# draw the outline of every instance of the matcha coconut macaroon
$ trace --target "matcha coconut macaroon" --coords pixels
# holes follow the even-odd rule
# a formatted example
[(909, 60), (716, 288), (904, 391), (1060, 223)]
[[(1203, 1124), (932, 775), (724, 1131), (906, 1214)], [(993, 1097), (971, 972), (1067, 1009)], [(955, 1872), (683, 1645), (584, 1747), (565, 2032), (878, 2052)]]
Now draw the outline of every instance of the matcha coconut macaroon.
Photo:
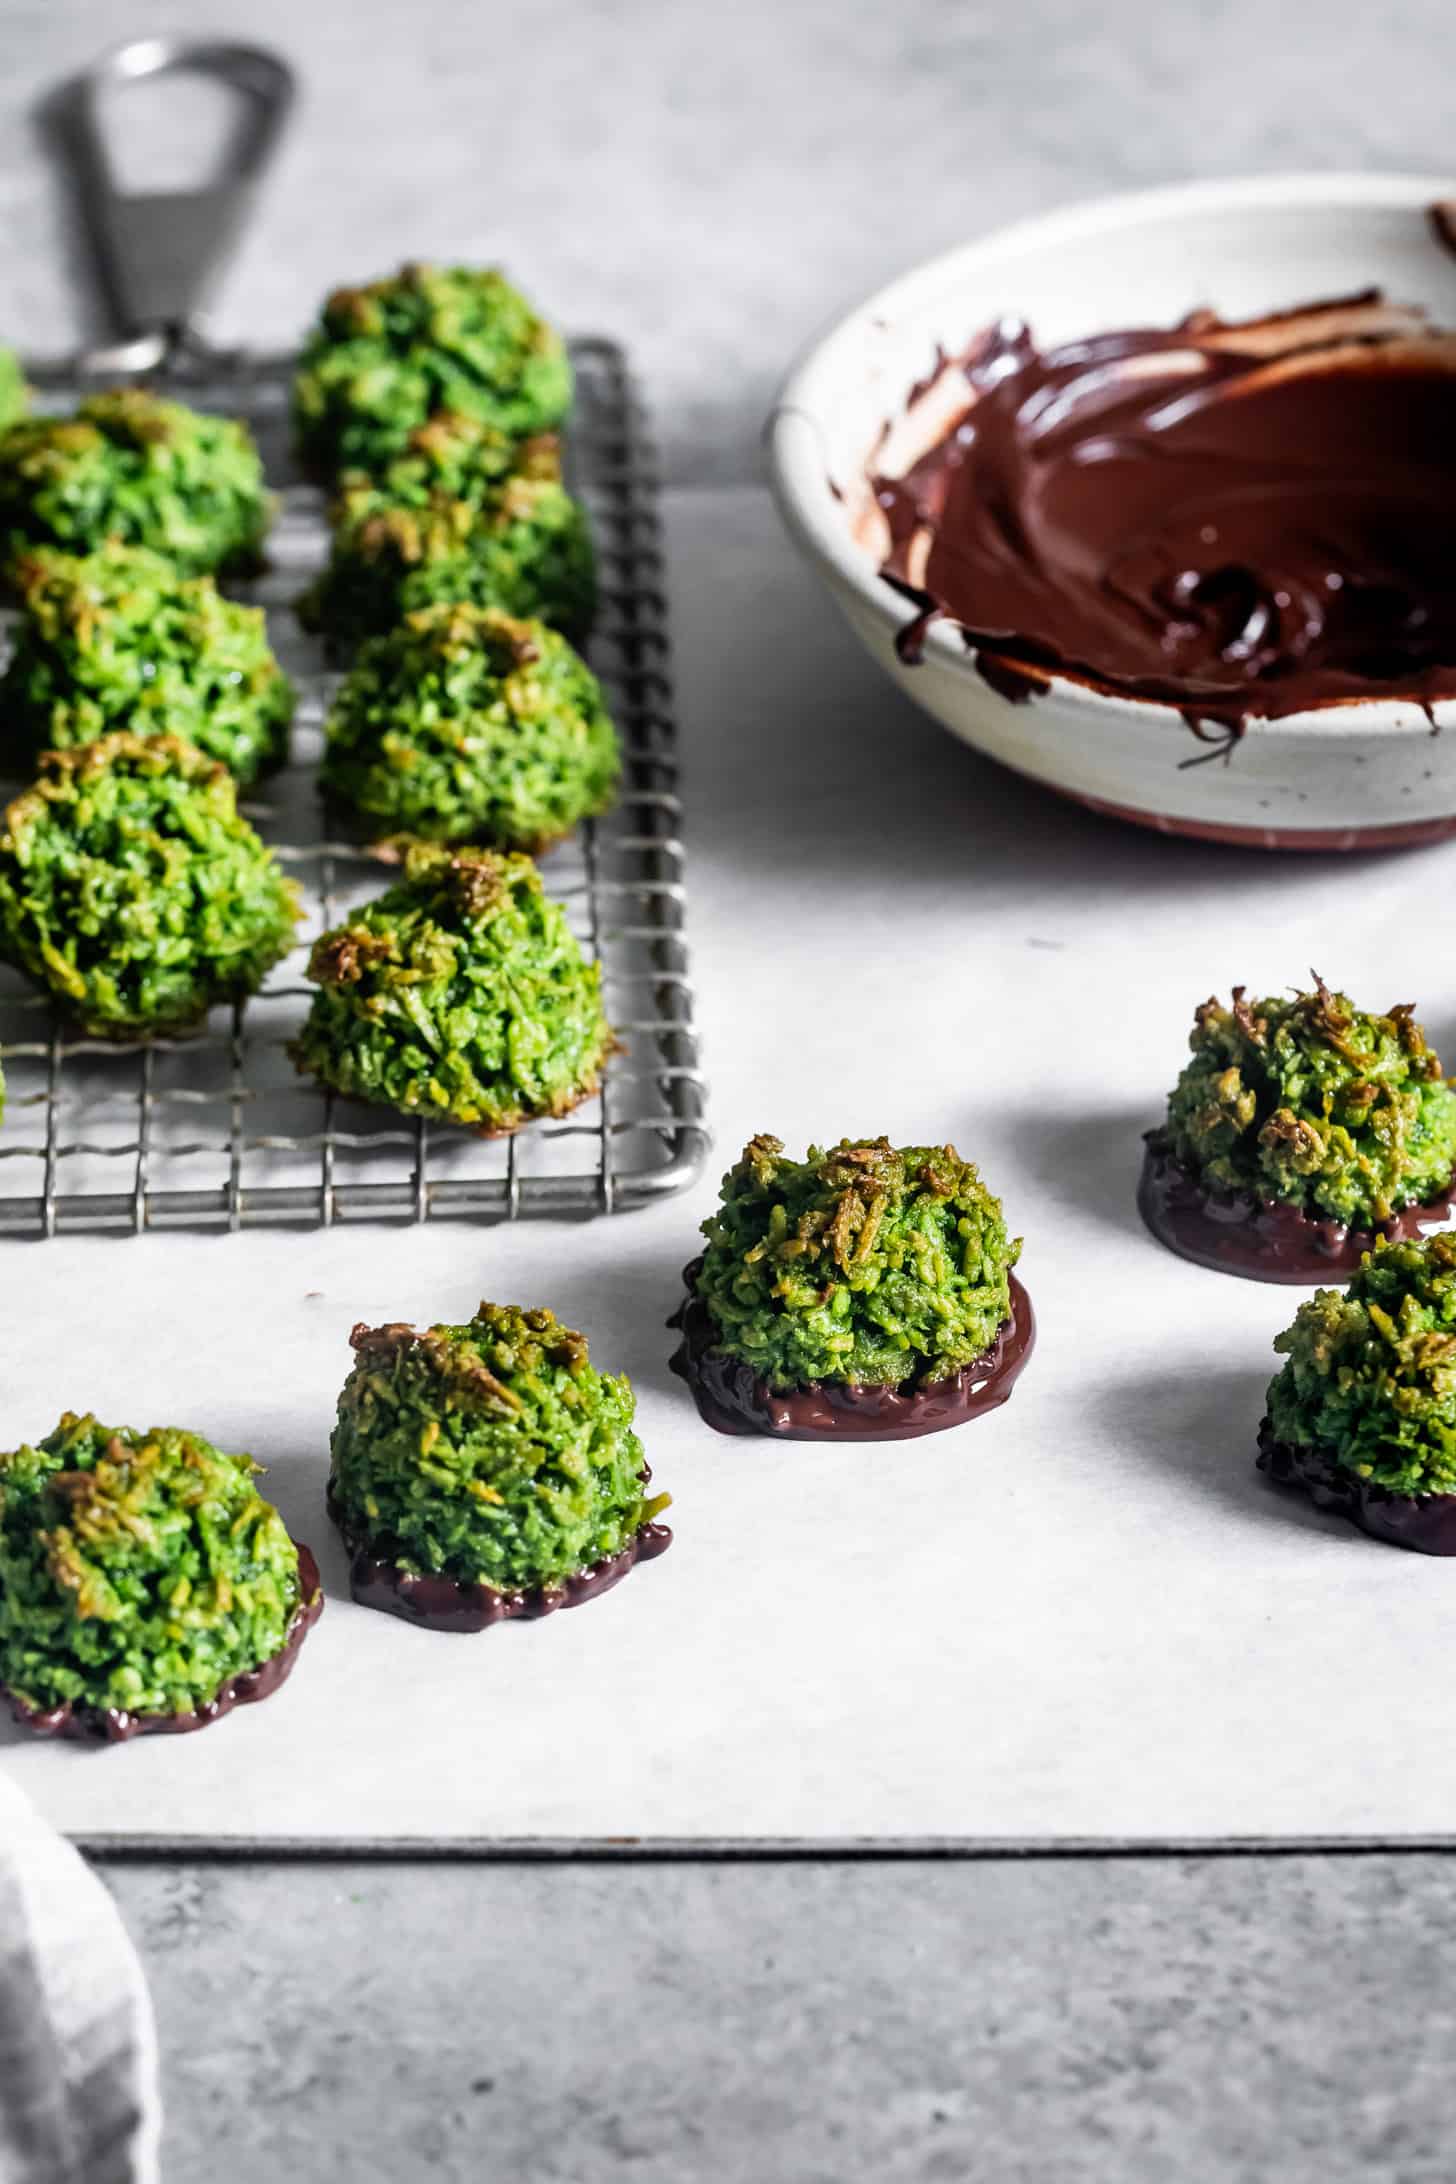
[(0, 955), (46, 989), (94, 1037), (128, 1042), (192, 1029), (214, 1005), (249, 994), (290, 947), (299, 910), (296, 890), (236, 806), (236, 786), (225, 769), (179, 738), (118, 732), (73, 750), (46, 754), (38, 781), (0, 816)]
[(1379, 1243), (1365, 1256), (1344, 1292), (1324, 1288), (1306, 1301), (1273, 1346), (1286, 1362), (1268, 1389), (1267, 1412), (1259, 1433), (1259, 1467), (1276, 1480), (1301, 1485), (1320, 1507), (1343, 1514), (1375, 1537), (1429, 1554), (1456, 1555), (1456, 1233)]
[(1456, 1154), (1456, 1095), (1409, 1004), (1367, 1014), (1316, 976), (1312, 990), (1252, 1001), (1237, 987), (1230, 1006), (1211, 998), (1196, 1011), (1190, 1059), (1169, 1097), (1166, 1123), (1148, 1135), (1138, 1203), (1150, 1230), (1169, 1248), (1208, 1267), (1270, 1281), (1307, 1282), (1354, 1270), (1376, 1237), (1410, 1236), (1447, 1220)]
[[(586, 513), (561, 484), (559, 445), (548, 434), (521, 445), (503, 474), (491, 465), (473, 472), (445, 452), (426, 457), (416, 450), (387, 467), (377, 484), (363, 477), (347, 481), (332, 511), (333, 540), (328, 567), (298, 604), (303, 625), (344, 643), (391, 629), (414, 611), (440, 602), (463, 602), (536, 618), (579, 638), (591, 623), (595, 600), (594, 560)], [(448, 439), (475, 447), (488, 429), (448, 419), (413, 436), (436, 450)], [(486, 440), (493, 457), (496, 434)]]
[(620, 746), (600, 685), (566, 640), (539, 622), (520, 621), (494, 610), (451, 604), (414, 613), (391, 634), (368, 640), (341, 686), (327, 720), (321, 786), (381, 834), (401, 833), (448, 842), (473, 840), (537, 853), (612, 803), (620, 771)]
[(316, 473), (330, 478), (352, 468), (374, 473), (407, 449), (417, 428), (440, 416), (478, 420), (517, 440), (557, 427), (567, 415), (572, 398), (572, 373), (563, 341), (498, 269), (413, 265), (393, 277), (331, 294), (303, 350), (294, 386), (294, 425), (300, 456)]
[(187, 574), (256, 567), (271, 511), (257, 449), (245, 427), (235, 421), (199, 413), (138, 388), (125, 388), (87, 398), (72, 416), (29, 416), (0, 437), (0, 559), (7, 565), (34, 546), (54, 546), (75, 554), (87, 554), (111, 541), (154, 549)]
[(115, 1741), (146, 1731), (177, 1732), (204, 1728), (237, 1705), (266, 1698), (287, 1678), (299, 1647), (324, 1606), (318, 1571), (309, 1550), (293, 1541), (277, 1511), (258, 1493), (252, 1459), (219, 1451), (198, 1433), (167, 1426), (140, 1432), (67, 1412), (45, 1440), (0, 1455), (0, 1686), (17, 1719), (38, 1733)]
[(512, 1132), (534, 1117), (561, 1115), (595, 1093), (614, 1040), (602, 1006), (599, 965), (586, 959), (562, 908), (545, 895), (537, 867), (523, 855), (413, 843), (407, 850), (402, 880), (317, 940), (307, 974), (319, 991), (291, 1052), (298, 1068), (337, 1092), (494, 1135)]
[(584, 1337), (562, 1326), (551, 1312), (484, 1303), (464, 1325), (355, 1327), (351, 1337), (356, 1360), (339, 1400), (327, 1501), (351, 1554), (351, 1589), (356, 1600), (437, 1629), (473, 1632), (508, 1618), (533, 1618), (592, 1598), (668, 1546), (672, 1533), (655, 1521), (670, 1497), (648, 1497), (649, 1471), (633, 1424), (635, 1398), (629, 1381), (593, 1367)]
[(81, 558), (43, 547), (20, 556), (11, 572), (23, 609), (9, 666), (0, 684), (4, 760), (30, 772), (42, 750), (83, 745), (117, 729), (183, 736), (246, 785), (283, 762), (294, 701), (292, 688), (269, 648), (263, 610), (226, 600), (209, 576), (189, 576), (149, 549), (111, 544)]
[(1029, 1299), (1014, 1273), (1021, 1244), (1009, 1238), (1001, 1206), (975, 1168), (950, 1146), (894, 1148), (887, 1139), (849, 1140), (794, 1160), (776, 1137), (759, 1136), (723, 1180), (718, 1210), (703, 1224), (705, 1250), (686, 1270), (687, 1299), (674, 1321), (683, 1334), (672, 1368), (688, 1381), (704, 1419), (723, 1433), (764, 1433), (802, 1439), (897, 1439), (948, 1428), (1005, 1402), (1034, 1345), (1034, 1321)]

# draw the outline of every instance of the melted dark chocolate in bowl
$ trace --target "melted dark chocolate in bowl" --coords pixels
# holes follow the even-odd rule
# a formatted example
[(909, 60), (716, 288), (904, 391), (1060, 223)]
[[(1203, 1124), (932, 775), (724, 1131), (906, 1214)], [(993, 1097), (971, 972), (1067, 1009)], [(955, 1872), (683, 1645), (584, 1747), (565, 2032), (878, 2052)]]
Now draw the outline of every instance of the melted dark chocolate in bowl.
[[(653, 1522), (642, 1526), (628, 1545), (613, 1556), (553, 1584), (504, 1593), (482, 1583), (408, 1572), (396, 1562), (374, 1554), (367, 1539), (350, 1527), (330, 1485), (327, 1496), (328, 1511), (350, 1554), (350, 1590), (356, 1602), (430, 1629), (458, 1633), (477, 1633), (505, 1620), (531, 1620), (581, 1604), (611, 1589), (639, 1563), (663, 1554), (672, 1541), (671, 1528)], [(651, 1478), (644, 1466), (643, 1484)]]
[(16, 1721), (36, 1734), (92, 1743), (121, 1743), (141, 1734), (184, 1734), (212, 1725), (238, 1705), (256, 1703), (272, 1695), (288, 1679), (305, 1637), (323, 1612), (324, 1600), (318, 1566), (308, 1546), (297, 1543), (300, 1601), (278, 1652), (256, 1668), (238, 1674), (223, 1684), (211, 1700), (196, 1710), (177, 1714), (132, 1713), (116, 1708), (102, 1708), (70, 1702), (47, 1710), (35, 1708), (1, 1686), (0, 1691)]
[[(994, 655), (992, 682), (1016, 664), (1066, 673), (1124, 695), (1153, 699), (1224, 726), (1353, 699), (1404, 697), (1425, 705), (1456, 696), (1456, 566), (1449, 513), (1456, 502), (1456, 338), (1369, 293), (1237, 325), (1201, 311), (1176, 328), (1111, 331), (1041, 350), (1018, 320), (992, 327), (912, 393), (886, 444), (904, 468), (869, 479), (881, 512), (882, 572), (922, 605), (919, 632), (937, 614), (959, 624), (968, 644)], [(934, 444), (915, 431), (917, 407)]]
[(1266, 1282), (1309, 1285), (1349, 1277), (1378, 1240), (1413, 1238), (1448, 1223), (1453, 1207), (1453, 1192), (1394, 1214), (1376, 1230), (1349, 1228), (1278, 1201), (1213, 1192), (1173, 1156), (1165, 1130), (1149, 1131), (1138, 1191), (1138, 1208), (1151, 1233), (1171, 1251), (1204, 1267)]
[(1279, 1485), (1300, 1485), (1320, 1509), (1345, 1516), (1372, 1537), (1410, 1550), (1436, 1556), (1456, 1556), (1456, 1495), (1437, 1493), (1421, 1496), (1400, 1495), (1361, 1479), (1320, 1450), (1285, 1443), (1276, 1438), (1267, 1416), (1260, 1424), (1257, 1467)]
[(1014, 1274), (1010, 1278), (1011, 1315), (981, 1358), (945, 1380), (904, 1389), (887, 1385), (815, 1383), (784, 1393), (773, 1391), (750, 1367), (715, 1347), (719, 1330), (695, 1288), (700, 1259), (684, 1269), (687, 1298), (668, 1324), (680, 1328), (682, 1338), (670, 1361), (671, 1369), (688, 1382), (703, 1420), (720, 1432), (732, 1435), (762, 1434), (791, 1439), (883, 1441), (917, 1437), (958, 1425), (1004, 1404), (1033, 1350), (1036, 1324), (1030, 1298)]

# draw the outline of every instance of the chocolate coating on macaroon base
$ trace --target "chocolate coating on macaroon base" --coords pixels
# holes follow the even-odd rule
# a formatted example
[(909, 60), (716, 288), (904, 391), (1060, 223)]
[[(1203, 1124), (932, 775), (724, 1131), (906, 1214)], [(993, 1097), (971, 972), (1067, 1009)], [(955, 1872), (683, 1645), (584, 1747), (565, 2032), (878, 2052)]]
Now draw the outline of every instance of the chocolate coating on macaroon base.
[(70, 1701), (49, 1709), (35, 1708), (1, 1685), (0, 1692), (17, 1723), (39, 1735), (92, 1743), (120, 1743), (142, 1734), (183, 1734), (209, 1727), (239, 1705), (256, 1703), (269, 1697), (288, 1680), (305, 1637), (324, 1611), (324, 1598), (318, 1566), (308, 1546), (297, 1543), (300, 1599), (279, 1650), (258, 1666), (230, 1677), (203, 1707), (179, 1713), (135, 1713)]
[(774, 1391), (746, 1364), (716, 1347), (719, 1330), (695, 1287), (700, 1259), (683, 1270), (688, 1296), (669, 1324), (681, 1330), (682, 1339), (670, 1361), (671, 1369), (688, 1383), (702, 1418), (717, 1431), (732, 1435), (764, 1434), (787, 1439), (881, 1441), (914, 1438), (956, 1426), (1004, 1404), (1033, 1350), (1036, 1323), (1029, 1295), (1013, 1273), (1009, 1278), (1011, 1313), (982, 1357), (945, 1379), (917, 1386), (816, 1382), (785, 1392)]
[(1275, 1483), (1301, 1486), (1319, 1509), (1342, 1515), (1377, 1540), (1429, 1555), (1456, 1556), (1456, 1494), (1402, 1495), (1363, 1479), (1318, 1449), (1291, 1444), (1278, 1439), (1267, 1416), (1259, 1426), (1257, 1466)]
[(1271, 1283), (1300, 1284), (1325, 1283), (1352, 1275), (1378, 1240), (1414, 1239), (1447, 1223), (1453, 1210), (1453, 1188), (1436, 1199), (1403, 1209), (1374, 1229), (1348, 1227), (1276, 1200), (1210, 1191), (1196, 1174), (1173, 1157), (1166, 1132), (1159, 1128), (1145, 1134), (1146, 1149), (1138, 1190), (1138, 1209), (1153, 1236), (1177, 1255), (1213, 1270)]
[(328, 1511), (350, 1554), (350, 1591), (357, 1604), (395, 1615), (418, 1626), (446, 1632), (475, 1633), (507, 1620), (535, 1620), (561, 1609), (581, 1605), (614, 1587), (638, 1562), (650, 1560), (666, 1551), (673, 1537), (670, 1527), (653, 1522), (643, 1525), (620, 1552), (555, 1583), (505, 1593), (479, 1582), (458, 1580), (443, 1574), (415, 1574), (373, 1553), (367, 1540), (348, 1524), (330, 1485), (327, 1496)]

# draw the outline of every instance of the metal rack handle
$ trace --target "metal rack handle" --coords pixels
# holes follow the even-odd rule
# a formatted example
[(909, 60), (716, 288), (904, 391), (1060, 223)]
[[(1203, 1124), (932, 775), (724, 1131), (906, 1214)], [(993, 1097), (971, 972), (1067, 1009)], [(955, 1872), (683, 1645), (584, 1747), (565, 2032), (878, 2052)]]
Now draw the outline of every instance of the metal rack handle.
[[(296, 80), (286, 61), (264, 48), (225, 40), (158, 37), (125, 43), (91, 65), (71, 84), (58, 112), (62, 148), (70, 160), (85, 226), (112, 313), (128, 344), (112, 360), (143, 369), (185, 343), (197, 343), (197, 322), (204, 302), (236, 244), (293, 102)], [(119, 187), (106, 141), (102, 109), (104, 94), (147, 79), (182, 72), (211, 77), (239, 95), (240, 121), (216, 179), (193, 190), (127, 191)]]

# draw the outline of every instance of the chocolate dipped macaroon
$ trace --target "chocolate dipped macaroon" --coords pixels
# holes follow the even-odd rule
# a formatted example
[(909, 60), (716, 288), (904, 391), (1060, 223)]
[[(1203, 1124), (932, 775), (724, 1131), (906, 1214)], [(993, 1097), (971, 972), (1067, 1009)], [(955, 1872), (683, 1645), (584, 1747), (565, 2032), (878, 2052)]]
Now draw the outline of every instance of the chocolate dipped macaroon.
[(812, 1439), (892, 1440), (944, 1430), (1005, 1402), (1033, 1347), (1034, 1321), (1030, 1300), (1013, 1272), (1022, 1245), (1008, 1236), (1001, 1206), (973, 1166), (949, 1146), (894, 1148), (887, 1139), (849, 1140), (792, 1160), (776, 1137), (758, 1136), (723, 1180), (720, 1207), (703, 1225), (705, 1251), (685, 1271), (688, 1296), (672, 1322), (682, 1333), (671, 1367), (688, 1382), (703, 1419), (721, 1432)]
[(628, 1379), (593, 1367), (584, 1336), (561, 1325), (552, 1312), (483, 1303), (463, 1325), (355, 1327), (351, 1338), (356, 1361), (339, 1398), (327, 1506), (351, 1553), (350, 1589), (358, 1602), (439, 1630), (474, 1633), (506, 1619), (533, 1619), (594, 1597), (670, 1545), (671, 1531), (656, 1521), (670, 1497), (647, 1495), (650, 1473), (634, 1428), (635, 1396)]
[(1214, 1269), (1272, 1282), (1303, 1283), (1353, 1273), (1376, 1240), (1414, 1236), (1449, 1219), (1456, 1157), (1456, 1093), (1409, 1005), (1398, 1004), (1384, 1014), (1367, 1014), (1316, 976), (1312, 990), (1252, 1001), (1236, 986), (1229, 1007), (1212, 998), (1197, 1010), (1189, 1060), (1169, 1097), (1166, 1123), (1149, 1133), (1137, 1200), (1153, 1235), (1179, 1255)]
[(1344, 1292), (1323, 1288), (1300, 1306), (1292, 1325), (1276, 1338), (1274, 1348), (1286, 1361), (1268, 1389), (1267, 1412), (1259, 1431), (1258, 1467), (1278, 1482), (1303, 1486), (1318, 1507), (1344, 1515), (1373, 1537), (1426, 1554), (1456, 1556), (1456, 1234), (1379, 1243), (1364, 1259)]
[(291, 1538), (278, 1512), (257, 1491), (253, 1459), (220, 1451), (200, 1435), (180, 1428), (110, 1428), (91, 1416), (66, 1413), (46, 1439), (0, 1455), (0, 1692), (21, 1724), (42, 1735), (117, 1743), (140, 1733), (180, 1733), (207, 1727), (237, 1705), (265, 1699), (287, 1679), (301, 1644), (324, 1607), (318, 1569), (308, 1549)]

